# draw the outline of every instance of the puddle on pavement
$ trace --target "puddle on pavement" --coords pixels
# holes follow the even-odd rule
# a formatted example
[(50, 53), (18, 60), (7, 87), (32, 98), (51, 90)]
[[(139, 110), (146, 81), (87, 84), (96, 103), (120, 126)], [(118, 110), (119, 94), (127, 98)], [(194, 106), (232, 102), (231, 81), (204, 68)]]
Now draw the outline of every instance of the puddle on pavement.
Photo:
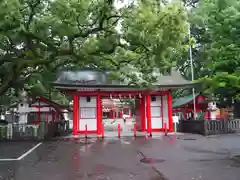
[(166, 160), (161, 159), (149, 158), (144, 158), (140, 160), (141, 163), (148, 164), (152, 164), (161, 163), (165, 161)]
[(117, 144), (117, 141), (109, 141), (108, 144)]
[(200, 153), (207, 154), (222, 155), (228, 155), (229, 153), (227, 150), (223, 149), (218, 149), (217, 151), (215, 150), (205, 149), (193, 147), (187, 146), (186, 146), (182, 148), (185, 148), (183, 149), (189, 152)]
[(240, 167), (240, 155), (236, 155), (230, 158), (230, 161), (231, 159), (233, 163), (229, 166), (234, 167)]
[(227, 167), (231, 167), (240, 168), (240, 155), (234, 155), (236, 156), (229, 157), (225, 157), (217, 159), (189, 159), (188, 162), (209, 162), (213, 161), (217, 162), (221, 163), (220, 162), (225, 164), (229, 166)]
[(220, 161), (226, 161), (226, 158), (216, 158), (214, 159), (188, 159), (187, 162), (207, 162)]
[(193, 138), (184, 138), (181, 140), (194, 141), (197, 139)]
[(74, 139), (69, 139), (70, 142), (75, 142), (73, 143), (85, 145), (94, 143), (94, 141), (86, 139), (82, 139), (72, 138)]

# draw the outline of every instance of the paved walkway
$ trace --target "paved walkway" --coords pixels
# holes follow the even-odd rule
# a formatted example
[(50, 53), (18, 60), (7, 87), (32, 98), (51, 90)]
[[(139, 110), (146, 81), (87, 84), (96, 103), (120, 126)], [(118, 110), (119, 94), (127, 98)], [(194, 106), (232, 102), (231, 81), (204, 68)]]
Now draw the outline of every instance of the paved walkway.
[[(88, 140), (87, 146), (83, 139), (79, 139), (71, 140), (69, 139), (49, 142), (45, 142), (30, 154), (20, 161), (10, 162), (0, 162), (0, 175), (9, 176), (15, 180), (69, 180), (140, 180), (235, 180), (239, 180), (240, 174), (239, 167), (240, 169), (240, 136), (232, 134), (207, 138), (196, 135), (189, 135), (146, 138), (141, 137), (136, 139), (130, 138), (110, 138), (102, 141), (94, 138)], [(1, 167), (5, 167), (3, 170)]]
[(156, 163), (155, 167), (159, 170), (171, 180), (225, 180), (229, 179), (234, 180), (239, 180), (240, 174), (239, 167), (240, 169), (240, 136), (234, 135), (225, 135), (216, 137), (206, 138), (202, 136), (192, 135), (186, 135), (177, 137), (171, 136), (165, 137), (160, 141), (156, 139), (153, 139), (147, 143), (142, 145), (139, 149), (145, 156), (149, 157), (153, 157), (157, 159), (161, 158), (165, 160), (164, 163)]
[(12, 173), (14, 179), (19, 180), (69, 180), (67, 179), (76, 180), (129, 180), (127, 179), (136, 180), (164, 180), (159, 175), (157, 171), (151, 167), (145, 165), (140, 162), (140, 158), (136, 152), (136, 150), (121, 140), (106, 140), (102, 142), (98, 141), (85, 146), (79, 141), (70, 141), (50, 142), (44, 144), (32, 154), (18, 164), (18, 169), (14, 168), (16, 172)]

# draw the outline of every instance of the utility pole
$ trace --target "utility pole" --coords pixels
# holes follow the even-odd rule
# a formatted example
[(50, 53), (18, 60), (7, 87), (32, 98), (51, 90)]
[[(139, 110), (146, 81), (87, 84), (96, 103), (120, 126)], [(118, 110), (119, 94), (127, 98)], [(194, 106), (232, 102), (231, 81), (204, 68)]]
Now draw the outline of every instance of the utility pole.
[[(191, 27), (189, 23), (188, 33), (189, 35), (189, 56), (191, 68), (191, 80), (194, 81), (194, 72), (193, 63), (192, 50), (192, 46), (190, 41), (191, 39)], [(195, 92), (195, 88), (192, 88), (193, 101), (194, 111), (194, 121), (196, 118), (196, 101)]]

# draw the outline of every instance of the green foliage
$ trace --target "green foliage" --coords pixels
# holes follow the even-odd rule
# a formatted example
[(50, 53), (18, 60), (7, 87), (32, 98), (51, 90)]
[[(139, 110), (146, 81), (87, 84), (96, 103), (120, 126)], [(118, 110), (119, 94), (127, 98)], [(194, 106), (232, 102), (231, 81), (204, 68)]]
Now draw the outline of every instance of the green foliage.
[(228, 0), (207, 0), (200, 2), (199, 7), (196, 12), (196, 15), (201, 16), (202, 22), (206, 29), (204, 36), (208, 38), (208, 42), (205, 43), (205, 49), (206, 57), (204, 67), (212, 71), (206, 76), (206, 82), (207, 90), (214, 93), (219, 95), (221, 97), (235, 97), (239, 95), (240, 91), (240, 79), (238, 69), (240, 66), (239, 46), (240, 42), (238, 29), (240, 28), (239, 22), (240, 8), (240, 2), (236, 0), (226, 1)]
[[(48, 87), (42, 88), (47, 84), (49, 79), (53, 79), (58, 69), (64, 67), (91, 65), (102, 64), (96, 56), (100, 57), (114, 52), (119, 43), (119, 38), (113, 27), (115, 26), (119, 16), (115, 10), (111, 1), (103, 0), (92, 1), (88, 0), (80, 1), (73, 0), (69, 1), (55, 0), (56, 1), (42, 0), (25, 0), (21, 1), (17, 0), (4, 0), (0, 2), (1, 13), (0, 14), (1, 19), (0, 26), (0, 95), (5, 94), (9, 88), (20, 89), (24, 88), (23, 84), (27, 85), (26, 89), (39, 89), (40, 94)], [(46, 69), (52, 73), (51, 76), (46, 77)], [(22, 86), (15, 86), (17, 80)], [(40, 83), (44, 86), (39, 86)]]
[[(240, 43), (239, 38), (239, 30), (240, 1), (236, 0), (202, 0), (197, 3), (195, 8), (189, 9), (189, 21), (191, 25), (191, 35), (195, 42), (193, 45), (193, 55), (194, 75), (197, 80), (203, 82), (203, 87), (198, 91), (201, 91), (208, 95), (214, 94), (221, 99), (239, 98), (240, 90), (240, 84), (239, 69), (240, 65), (239, 46)], [(189, 52), (184, 49), (176, 57), (176, 61), (179, 68), (189, 80), (191, 77), (190, 65), (189, 58)]]
[(185, 36), (187, 32), (186, 15), (185, 15), (183, 6), (179, 3), (174, 2), (163, 5), (158, 4), (158, 6), (155, 1), (138, 1), (137, 5), (133, 5), (128, 8), (122, 10), (124, 15), (122, 23), (122, 36), (128, 45), (128, 51), (124, 53), (133, 59), (130, 63), (140, 71), (143, 75), (143, 79), (150, 85), (155, 81), (154, 77), (150, 76), (155, 68), (159, 68), (161, 72), (164, 72), (170, 68), (173, 64), (172, 59), (174, 56), (174, 52), (175, 52), (182, 48), (182, 41)]
[[(133, 83), (140, 84), (138, 75), (123, 71), (124, 67), (131, 66), (139, 70), (142, 74), (140, 78), (144, 80), (144, 83), (139, 85), (150, 86), (156, 79), (152, 74), (154, 68), (159, 68), (162, 72), (168, 69), (175, 63), (172, 62), (176, 52), (181, 51), (185, 47), (182, 42), (187, 32), (186, 25), (186, 15), (183, 7), (180, 3), (174, 2), (168, 3), (161, 1), (135, 1), (134, 4), (117, 9), (114, 5), (114, 1), (109, 0), (22, 0), (4, 0), (0, 2), (1, 11), (0, 16), (0, 95), (5, 95), (12, 89), (16, 95), (23, 88), (46, 96), (52, 88), (51, 83), (54, 79), (59, 69), (66, 68), (93, 67), (99, 69), (110, 69), (114, 70), (113, 78), (127, 77)], [(52, 98), (67, 101), (67, 97), (61, 97), (57, 91)], [(116, 29), (121, 24), (121, 31)]]

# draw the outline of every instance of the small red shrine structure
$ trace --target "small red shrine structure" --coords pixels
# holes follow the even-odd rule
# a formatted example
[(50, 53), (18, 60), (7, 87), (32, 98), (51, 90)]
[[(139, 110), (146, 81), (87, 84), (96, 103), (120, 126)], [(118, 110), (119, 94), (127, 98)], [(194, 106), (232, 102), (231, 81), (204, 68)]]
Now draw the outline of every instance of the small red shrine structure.
[(19, 115), (19, 123), (38, 124), (42, 120), (48, 122), (61, 120), (65, 119), (63, 117), (63, 110), (67, 108), (53, 101), (43, 97), (39, 96), (34, 96), (36, 97), (28, 97), (24, 100), (18, 104), (17, 111), (17, 112)]
[[(185, 120), (189, 119), (193, 119), (194, 115), (193, 95), (189, 95), (174, 99), (173, 102), (173, 114), (179, 116), (179, 118)], [(209, 116), (210, 116), (210, 112), (208, 108), (208, 104), (209, 102), (204, 95), (196, 94), (195, 97), (196, 109), (196, 113), (198, 114), (202, 113), (204, 117)]]
[[(178, 88), (190, 88), (197, 84), (184, 79), (179, 72), (174, 70), (168, 75), (162, 75), (157, 70), (154, 74), (157, 80), (156, 83), (152, 84), (152, 89), (145, 88), (141, 88), (129, 82), (127, 76), (124, 82), (111, 79), (110, 72), (105, 72), (92, 69), (82, 69), (78, 70), (64, 70), (59, 73), (56, 80), (53, 84), (56, 88), (73, 96), (73, 135), (77, 135), (80, 133), (85, 133), (86, 124), (88, 133), (100, 134), (102, 131), (102, 99), (107, 98), (135, 98), (136, 102), (136, 122), (138, 131), (146, 131), (150, 136), (153, 131), (165, 131), (165, 125), (169, 132), (173, 132), (172, 107), (172, 97), (171, 90)], [(137, 77), (141, 77), (141, 73), (136, 71), (137, 70), (133, 68), (123, 67), (128, 72), (135, 73)]]
[[(217, 107), (215, 108), (212, 107), (214, 103), (214, 102), (209, 100), (204, 96), (200, 94), (196, 94), (195, 96), (196, 110), (197, 118), (202, 119), (210, 120), (221, 119), (226, 119), (225, 115), (221, 114)], [(194, 119), (194, 114), (193, 95), (187, 95), (189, 96), (184, 96), (173, 100), (173, 114), (177, 116), (181, 119), (183, 120)]]

